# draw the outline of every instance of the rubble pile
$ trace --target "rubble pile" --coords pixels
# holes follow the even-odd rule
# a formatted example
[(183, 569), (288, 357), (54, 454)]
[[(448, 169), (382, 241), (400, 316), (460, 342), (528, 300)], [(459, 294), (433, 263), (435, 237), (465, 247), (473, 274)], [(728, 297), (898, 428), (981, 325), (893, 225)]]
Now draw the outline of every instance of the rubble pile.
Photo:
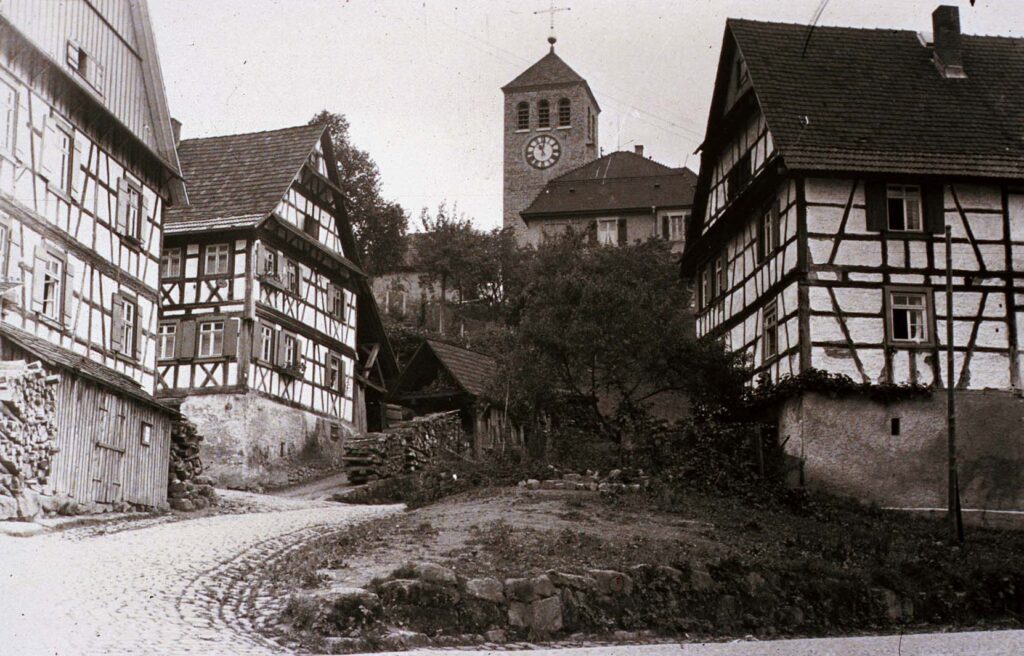
[(203, 466), (199, 453), (203, 436), (199, 434), (196, 425), (183, 417), (173, 422), (171, 432), (170, 467), (168, 482), (168, 498), (171, 508), (181, 511), (201, 510), (217, 503), (217, 496), (210, 478), (202, 475)]
[(597, 470), (588, 470), (583, 474), (570, 472), (564, 473), (550, 466), (550, 473), (542, 480), (533, 478), (520, 481), (518, 487), (530, 490), (567, 490), (599, 492), (603, 494), (635, 493), (647, 488), (650, 482), (650, 476), (645, 474), (642, 470), (614, 469), (602, 476)]
[(421, 470), (444, 454), (461, 456), (470, 452), (470, 443), (462, 428), (458, 412), (453, 411), (419, 417), (403, 422), (384, 431), (351, 438), (346, 442), (344, 461), (350, 484), (359, 484)]

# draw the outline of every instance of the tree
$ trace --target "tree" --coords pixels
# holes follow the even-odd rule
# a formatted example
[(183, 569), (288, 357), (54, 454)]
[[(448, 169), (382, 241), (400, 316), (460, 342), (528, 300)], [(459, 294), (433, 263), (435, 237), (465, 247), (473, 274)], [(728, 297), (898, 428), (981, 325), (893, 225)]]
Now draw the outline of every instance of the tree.
[(346, 206), (363, 265), (371, 273), (386, 271), (402, 264), (405, 256), (405, 238), (408, 228), (408, 217), (404, 209), (397, 203), (382, 198), (379, 169), (367, 152), (356, 147), (351, 141), (349, 133), (349, 123), (345, 116), (323, 110), (311, 119), (310, 124), (325, 124), (328, 128), (340, 175), (340, 186), (346, 197)]

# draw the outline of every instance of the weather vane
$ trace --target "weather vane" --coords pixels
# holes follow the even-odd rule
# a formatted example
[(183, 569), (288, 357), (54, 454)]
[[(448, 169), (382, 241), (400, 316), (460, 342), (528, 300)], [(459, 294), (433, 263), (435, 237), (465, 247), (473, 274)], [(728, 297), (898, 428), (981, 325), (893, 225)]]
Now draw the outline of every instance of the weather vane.
[(548, 41), (551, 46), (551, 51), (554, 52), (554, 45), (557, 40), (554, 34), (554, 17), (557, 12), (565, 11), (569, 11), (572, 9), (568, 7), (555, 7), (555, 0), (551, 0), (549, 9), (534, 11), (534, 15), (549, 14), (549, 22), (550, 34), (548, 38)]

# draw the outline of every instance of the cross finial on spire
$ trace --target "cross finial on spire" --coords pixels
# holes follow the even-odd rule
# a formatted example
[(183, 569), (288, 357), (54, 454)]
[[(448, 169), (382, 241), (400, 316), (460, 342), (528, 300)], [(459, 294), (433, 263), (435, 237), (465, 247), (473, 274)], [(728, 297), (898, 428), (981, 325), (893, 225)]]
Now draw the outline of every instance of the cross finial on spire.
[(568, 7), (555, 7), (555, 0), (551, 0), (549, 9), (544, 10), (540, 10), (533, 12), (535, 15), (544, 14), (544, 13), (549, 14), (549, 25), (550, 33), (548, 39), (548, 41), (551, 47), (551, 52), (554, 52), (554, 45), (557, 40), (554, 33), (554, 17), (555, 13), (563, 11), (569, 11), (572, 9)]

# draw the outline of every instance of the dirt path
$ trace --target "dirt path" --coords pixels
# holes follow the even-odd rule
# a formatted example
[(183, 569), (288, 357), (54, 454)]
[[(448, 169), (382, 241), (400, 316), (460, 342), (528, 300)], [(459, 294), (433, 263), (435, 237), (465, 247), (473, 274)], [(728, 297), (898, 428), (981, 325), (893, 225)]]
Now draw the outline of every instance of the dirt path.
[(320, 500), (329, 500), (334, 494), (350, 488), (346, 472), (338, 472), (322, 478), (270, 492), (274, 496), (297, 499)]

